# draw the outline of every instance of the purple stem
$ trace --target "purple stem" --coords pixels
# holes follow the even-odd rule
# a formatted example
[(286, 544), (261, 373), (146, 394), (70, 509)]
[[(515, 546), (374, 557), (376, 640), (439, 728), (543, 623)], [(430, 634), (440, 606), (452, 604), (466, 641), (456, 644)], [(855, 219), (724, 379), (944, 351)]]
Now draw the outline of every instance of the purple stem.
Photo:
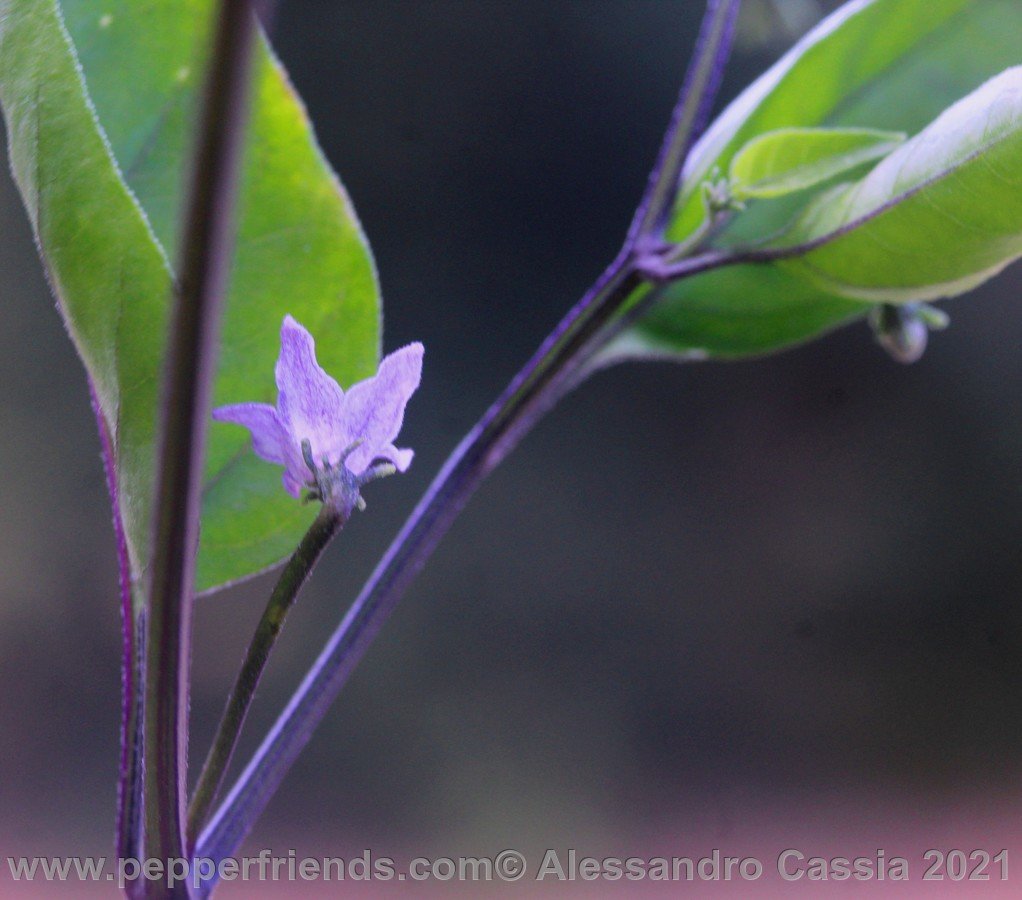
[[(195, 856), (219, 861), (235, 851), (272, 796), (396, 604), (480, 483), (502, 460), (560, 396), (560, 389), (570, 378), (565, 353), (577, 353), (581, 342), (567, 338), (584, 333), (577, 327), (582, 318), (594, 323), (583, 332), (591, 334), (607, 319), (586, 316), (601, 299), (614, 298), (623, 301), (642, 285), (625, 255), (611, 265), (449, 457), (303, 681), (197, 842)], [(711, 253), (690, 260), (689, 276), (731, 263), (727, 255)]]
[(661, 237), (677, 196), (685, 160), (693, 144), (704, 128), (720, 85), (729, 55), (741, 0), (708, 0), (707, 10), (702, 21), (694, 53), (655, 164), (651, 172), (646, 192), (638, 208), (629, 231), (627, 242), (637, 246), (645, 239)]
[(90, 398), (99, 433), (104, 471), (112, 509), (113, 526), (117, 548), (121, 607), (122, 639), (121, 677), (122, 681), (122, 700), (120, 736), (121, 744), (118, 785), (118, 808), (116, 824), (116, 849), (119, 859), (140, 857), (138, 837), (140, 789), (137, 750), (138, 703), (138, 661), (135, 637), (135, 620), (133, 608), (130, 561), (119, 501), (119, 491), (116, 475), (116, 457), (110, 433), (91, 379), (89, 383)]
[[(641, 245), (662, 239), (662, 229), (676, 198), (683, 157), (693, 142), (702, 111), (709, 108), (728, 51), (739, 0), (710, 0), (693, 61), (650, 182), (622, 251), (580, 301), (569, 312), (526, 365), (453, 452), (424, 495), (286, 707), (199, 838), (194, 855), (218, 861), (235, 853), (396, 604), (480, 483), (570, 386), (575, 367), (573, 362), (636, 292), (650, 291), (636, 265), (644, 255)], [(731, 263), (729, 255), (712, 252), (686, 260), (684, 276), (690, 276)], [(207, 894), (215, 883), (209, 881), (202, 890)]]
[[(233, 243), (233, 212), (243, 143), (250, 66), (258, 30), (249, 0), (220, 0), (215, 9), (212, 47), (200, 112), (183, 220), (179, 279), (172, 310), (166, 362), (151, 541), (151, 577), (147, 594), (143, 728), (145, 856), (165, 861), (186, 857), (184, 815), (187, 751), (191, 613), (205, 443), (221, 317)], [(167, 881), (146, 883), (148, 897), (189, 897), (187, 886)]]

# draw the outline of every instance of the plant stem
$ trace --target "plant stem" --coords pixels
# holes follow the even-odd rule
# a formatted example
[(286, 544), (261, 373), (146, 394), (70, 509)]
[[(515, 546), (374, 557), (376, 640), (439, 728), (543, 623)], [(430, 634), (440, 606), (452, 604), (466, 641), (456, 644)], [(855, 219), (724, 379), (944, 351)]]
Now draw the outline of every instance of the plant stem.
[[(243, 138), (249, 67), (256, 36), (255, 20), (247, 0), (220, 0), (215, 13), (212, 49), (205, 85), (183, 221), (183, 240), (167, 350), (159, 450), (157, 464), (148, 598), (143, 727), (145, 855), (165, 861), (186, 856), (183, 826), (187, 748), (191, 609), (205, 440), (223, 297), (227, 281), (232, 244), (234, 199)], [(151, 882), (149, 896), (188, 896), (187, 888)]]
[[(620, 253), (592, 287), (572, 309), (449, 457), (256, 753), (197, 841), (195, 855), (219, 861), (236, 851), (402, 595), (480, 483), (573, 383), (578, 358), (620, 310), (655, 289), (645, 281), (638, 265), (650, 246), (662, 241), (663, 227), (677, 195), (681, 167), (705, 109), (709, 109), (727, 53), (739, 0), (710, 0), (693, 61), (645, 195)], [(683, 262), (683, 278), (732, 263), (727, 253), (709, 252)], [(214, 884), (206, 883), (202, 893), (208, 893)]]
[(319, 513), (281, 573), (251, 640), (245, 659), (228, 699), (215, 736), (197, 783), (188, 811), (189, 846), (193, 846), (195, 837), (205, 821), (220, 789), (261, 676), (288, 613), (321, 554), (345, 523), (346, 517), (331, 503), (323, 503)]
[(122, 696), (118, 790), (118, 805), (116, 825), (116, 850), (118, 858), (141, 858), (139, 821), (141, 796), (140, 769), (138, 754), (139, 714), (138, 692), (140, 659), (136, 639), (136, 622), (134, 610), (129, 556), (121, 513), (116, 471), (116, 457), (110, 431), (91, 380), (89, 386), (91, 403), (99, 431), (104, 472), (111, 504), (118, 559), (122, 636), (121, 664)]
[(651, 173), (649, 186), (634, 220), (630, 237), (638, 242), (642, 237), (659, 238), (662, 234), (677, 197), (684, 162), (695, 139), (703, 129), (719, 87), (731, 46), (735, 24), (740, 6), (740, 0), (708, 0), (708, 7), (702, 22), (694, 54), (683, 84), (679, 100), (675, 107), (655, 166)]

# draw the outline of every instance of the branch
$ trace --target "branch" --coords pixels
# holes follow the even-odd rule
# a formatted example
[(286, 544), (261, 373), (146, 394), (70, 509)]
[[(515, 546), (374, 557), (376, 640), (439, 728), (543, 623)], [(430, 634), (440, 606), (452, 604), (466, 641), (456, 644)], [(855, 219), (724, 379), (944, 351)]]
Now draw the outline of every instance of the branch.
[[(292, 698), (197, 841), (194, 856), (218, 861), (233, 854), (265, 807), (399, 600), (481, 482), (554, 404), (575, 371), (569, 363), (578, 356), (588, 337), (598, 332), (612, 314), (637, 294), (650, 290), (633, 269), (629, 255), (622, 254), (575, 307), (452, 454), (411, 515)], [(729, 264), (729, 256), (712, 253), (689, 260), (691, 275)]]

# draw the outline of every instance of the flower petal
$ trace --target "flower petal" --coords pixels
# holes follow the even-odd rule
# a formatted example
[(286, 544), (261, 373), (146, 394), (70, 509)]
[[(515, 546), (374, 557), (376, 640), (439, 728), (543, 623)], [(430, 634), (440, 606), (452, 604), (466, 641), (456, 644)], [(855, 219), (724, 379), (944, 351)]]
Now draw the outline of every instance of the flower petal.
[(422, 343), (412, 343), (390, 354), (381, 362), (377, 375), (356, 384), (349, 389), (343, 400), (343, 429), (349, 442), (361, 440), (363, 444), (348, 457), (347, 465), (353, 472), (360, 473), (378, 456), (388, 456), (402, 472), (412, 460), (404, 451), (398, 451), (391, 443), (401, 429), (406, 403), (420, 384), (424, 349)]
[(306, 329), (289, 315), (284, 318), (281, 330), (281, 349), (276, 368), (276, 381), (278, 389), (277, 413), (280, 423), (289, 434), (292, 442), (299, 448), (303, 439), (310, 440), (315, 456), (319, 459), (336, 457), (342, 449), (341, 414), (344, 393), (336, 381), (323, 370), (316, 361), (314, 340)]
[(377, 458), (381, 458), (386, 459), (393, 463), (399, 472), (405, 472), (409, 467), (414, 456), (414, 450), (405, 448), (397, 448), (393, 444), (389, 444), (377, 453)]
[(254, 452), (263, 459), (273, 463), (285, 464), (287, 457), (287, 435), (280, 423), (275, 409), (267, 404), (251, 402), (221, 407), (213, 410), (212, 417), (218, 421), (229, 422), (244, 426), (251, 431)]

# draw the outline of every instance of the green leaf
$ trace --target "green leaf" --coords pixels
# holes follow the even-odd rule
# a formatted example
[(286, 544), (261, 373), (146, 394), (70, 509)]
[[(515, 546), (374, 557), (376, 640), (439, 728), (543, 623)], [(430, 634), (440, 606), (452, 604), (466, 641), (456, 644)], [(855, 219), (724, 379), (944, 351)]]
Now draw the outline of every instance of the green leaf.
[[(12, 168), (36, 234), (45, 266), (71, 336), (85, 364), (115, 444), (120, 505), (135, 579), (145, 572), (153, 477), (155, 431), (170, 286), (193, 114), (205, 64), (212, 0), (0, 0), (0, 101), (6, 118)], [(373, 262), (351, 205), (317, 146), (303, 108), (278, 63), (263, 44), (254, 66), (253, 109), (239, 200), (237, 245), (223, 329), (223, 342), (214, 403), (275, 399), (273, 372), (281, 320), (289, 311), (315, 334), (320, 363), (344, 385), (373, 373), (379, 355), (379, 299)], [(293, 549), (315, 511), (297, 505), (281, 488), (279, 469), (252, 459), (245, 430), (217, 423), (210, 429), (197, 582), (200, 591), (245, 578), (278, 562)]]
[(813, 187), (887, 155), (906, 139), (903, 133), (860, 128), (787, 128), (773, 131), (755, 138), (741, 148), (731, 161), (728, 176), (733, 197), (738, 200), (776, 198)]
[[(725, 109), (696, 145), (685, 167), (684, 182), (668, 237), (679, 242), (699, 228), (705, 215), (700, 187), (716, 168), (726, 173), (735, 154), (757, 136), (784, 128), (852, 126), (916, 133), (950, 104), (1022, 58), (1018, 37), (1022, 30), (1022, 4), (1015, 0), (864, 0), (848, 3), (818, 25)], [(603, 355), (611, 363), (622, 346), (635, 358), (648, 343), (650, 356), (662, 356), (671, 349), (682, 356), (696, 350), (711, 356), (762, 354), (804, 341), (856, 318), (856, 305), (790, 273), (777, 274), (771, 266), (754, 266), (737, 277), (706, 274), (669, 287), (656, 310), (633, 327), (625, 339)], [(787, 225), (799, 209), (784, 198), (749, 208), (721, 237), (723, 242), (761, 239)], [(792, 316), (791, 296), (798, 296), (801, 309), (814, 302), (829, 312), (825, 315)], [(751, 315), (741, 292), (756, 284), (756, 316)], [(772, 301), (760, 283), (778, 289)], [(859, 303), (858, 312), (863, 316), (869, 307)]]
[(755, 356), (803, 341), (807, 335), (817, 335), (863, 316), (865, 309), (861, 302), (824, 294), (812, 283), (774, 265), (737, 265), (716, 270), (669, 286), (670, 302), (659, 302), (648, 311), (639, 328), (631, 328), (607, 346), (599, 355), (598, 366), (631, 359), (677, 359), (682, 361), (712, 358), (735, 359)]
[(954, 296), (971, 289), (996, 274), (1022, 254), (1022, 67), (1013, 68), (994, 78), (940, 115), (932, 124), (882, 162), (860, 181), (835, 187), (813, 202), (779, 243), (783, 246), (819, 244), (818, 248), (783, 263), (785, 267), (810, 277), (835, 294), (872, 301), (908, 302)]

